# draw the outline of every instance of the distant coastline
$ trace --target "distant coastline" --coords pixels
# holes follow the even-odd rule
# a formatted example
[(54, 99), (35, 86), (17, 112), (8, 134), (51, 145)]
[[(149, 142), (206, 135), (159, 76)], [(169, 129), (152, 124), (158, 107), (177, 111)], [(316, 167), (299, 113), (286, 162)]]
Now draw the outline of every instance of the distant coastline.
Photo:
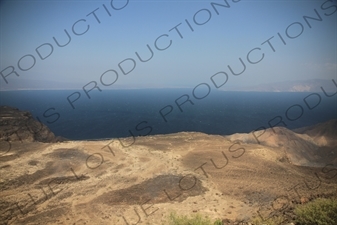
[[(299, 80), (278, 82), (247, 86), (233, 86), (225, 84), (217, 90), (224, 91), (254, 92), (323, 92), (321, 86), (328, 93), (335, 93), (337, 90), (337, 82), (333, 79), (329, 80), (325, 79), (312, 79), (308, 80)], [(71, 84), (55, 83), (60, 87), (53, 87), (54, 83), (52, 82), (39, 82), (43, 87), (38, 85), (35, 87), (22, 87), (21, 84), (19, 88), (12, 85), (4, 85), (0, 88), (0, 92), (3, 91), (24, 91), (47, 90), (53, 91), (64, 90), (83, 90), (81, 84)], [(118, 85), (110, 87), (99, 87), (103, 90), (134, 90), (157, 89), (186, 89), (195, 88), (192, 86), (167, 86), (169, 87), (161, 86), (145, 86), (129, 87)]]
[(335, 80), (333, 79), (329, 80), (323, 79), (312, 79), (310, 80), (301, 80), (289, 81), (270, 83), (255, 85), (244, 87), (225, 87), (221, 89), (224, 91), (229, 91), (262, 92), (323, 92), (322, 87), (326, 93), (335, 93), (337, 90), (337, 84)]

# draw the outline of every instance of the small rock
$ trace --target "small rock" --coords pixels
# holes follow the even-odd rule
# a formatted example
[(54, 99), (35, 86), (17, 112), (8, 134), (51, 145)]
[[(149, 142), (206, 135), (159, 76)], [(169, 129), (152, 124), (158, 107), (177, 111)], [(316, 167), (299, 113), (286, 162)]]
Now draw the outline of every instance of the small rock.
[(309, 200), (309, 199), (305, 197), (301, 197), (300, 202), (302, 203), (300, 204), (304, 204), (310, 201)]
[(236, 221), (244, 222), (248, 222), (250, 219), (250, 217), (249, 216), (240, 214), (240, 216), (239, 214), (236, 218)]

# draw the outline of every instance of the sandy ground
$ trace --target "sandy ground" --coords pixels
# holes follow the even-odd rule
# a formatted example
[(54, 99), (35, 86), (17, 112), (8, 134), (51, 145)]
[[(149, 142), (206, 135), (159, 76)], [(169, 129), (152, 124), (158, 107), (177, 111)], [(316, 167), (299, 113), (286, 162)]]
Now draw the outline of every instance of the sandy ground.
[[(133, 138), (90, 141), (70, 141), (57, 143), (13, 142), (9, 152), (0, 156), (0, 224), (113, 224), (118, 225), (137, 224), (165, 224), (170, 213), (189, 214), (200, 213), (214, 219), (215, 218), (246, 221), (260, 215), (264, 218), (284, 214), (290, 221), (293, 216), (290, 212), (294, 205), (320, 196), (337, 197), (337, 170), (329, 165), (335, 163), (337, 152), (335, 146), (324, 145), (316, 145), (316, 150), (311, 148), (307, 151), (298, 149), (292, 144), (284, 144), (280, 145), (266, 142), (259, 144), (246, 140), (247, 136), (223, 136), (184, 132), (175, 134), (138, 137), (133, 145), (123, 148), (133, 142)], [(327, 150), (323, 155), (317, 154), (318, 148)], [(301, 166), (300, 156), (306, 160), (302, 162), (308, 166)], [(333, 156), (326, 157), (326, 153)], [(307, 163), (313, 161), (312, 165)]]

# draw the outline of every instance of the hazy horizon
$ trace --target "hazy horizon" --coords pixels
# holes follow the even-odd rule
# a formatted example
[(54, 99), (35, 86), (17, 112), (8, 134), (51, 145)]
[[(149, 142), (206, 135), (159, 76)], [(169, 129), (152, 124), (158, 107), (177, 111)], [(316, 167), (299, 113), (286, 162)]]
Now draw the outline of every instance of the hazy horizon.
[[(324, 1), (312, 1), (308, 2), (298, 1), (204, 1), (130, 1), (126, 0), (116, 1), (15, 1), (1, 1), (0, 66), (0, 89), (32, 88), (37, 85), (42, 86), (52, 83), (52, 88), (62, 89), (62, 85), (75, 85), (77, 90), (88, 84), (88, 90), (96, 83), (99, 88), (155, 88), (194, 87), (201, 83), (211, 83), (210, 78), (219, 72), (227, 73), (227, 86), (242, 87), (267, 83), (297, 80), (324, 79), (328, 80), (337, 79), (337, 43), (337, 23), (336, 2)], [(152, 58), (148, 47), (154, 52)], [(71, 36), (69, 41), (65, 31)]]
[[(229, 91), (229, 92), (233, 91), (254, 92), (312, 92), (321, 92), (323, 91), (319, 88), (322, 87), (329, 93), (335, 93), (337, 86), (336, 80), (318, 79), (309, 79), (305, 80), (290, 80), (279, 82), (262, 83), (255, 85), (240, 86), (230, 85), (224, 85), (218, 89), (214, 86), (210, 86), (210, 90)], [(66, 86), (52, 87), (53, 82), (44, 82), (43, 87), (38, 85), (34, 87), (13, 87), (9, 85), (5, 88), (1, 89), (0, 91), (23, 91), (27, 90), (31, 91), (38, 90), (57, 91), (62, 90), (77, 91), (81, 91), (84, 89), (78, 84), (73, 84), (65, 83)], [(115, 85), (117, 86), (101, 89), (104, 90), (143, 90), (150, 89), (148, 90), (163, 89), (194, 89), (197, 85), (195, 87), (187, 86), (179, 86), (173, 87), (157, 86), (121, 86)], [(307, 87), (307, 89), (301, 90), (288, 90), (292, 87), (295, 87), (299, 85), (303, 87)], [(271, 90), (271, 87), (277, 88), (277, 90)], [(21, 80), (25, 81), (24, 79)]]

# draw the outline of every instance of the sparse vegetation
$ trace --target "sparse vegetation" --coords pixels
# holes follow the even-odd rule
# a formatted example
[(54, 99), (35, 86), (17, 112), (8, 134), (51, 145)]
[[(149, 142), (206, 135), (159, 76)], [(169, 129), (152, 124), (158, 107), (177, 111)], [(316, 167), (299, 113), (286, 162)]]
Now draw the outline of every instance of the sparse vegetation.
[(175, 213), (171, 213), (169, 218), (169, 222), (168, 225), (222, 225), (222, 221), (219, 219), (213, 222), (207, 217), (203, 217), (202, 215), (198, 214), (189, 217), (189, 216), (180, 215), (180, 216)]
[(252, 220), (252, 224), (255, 225), (279, 225), (283, 223), (284, 221), (284, 219), (280, 216), (276, 216), (278, 217), (272, 217), (264, 220), (259, 217), (256, 218)]
[(333, 199), (316, 199), (315, 201), (296, 207), (295, 211), (294, 211), (297, 217), (296, 220), (296, 224), (301, 225), (328, 225), (337, 224), (337, 200)]

